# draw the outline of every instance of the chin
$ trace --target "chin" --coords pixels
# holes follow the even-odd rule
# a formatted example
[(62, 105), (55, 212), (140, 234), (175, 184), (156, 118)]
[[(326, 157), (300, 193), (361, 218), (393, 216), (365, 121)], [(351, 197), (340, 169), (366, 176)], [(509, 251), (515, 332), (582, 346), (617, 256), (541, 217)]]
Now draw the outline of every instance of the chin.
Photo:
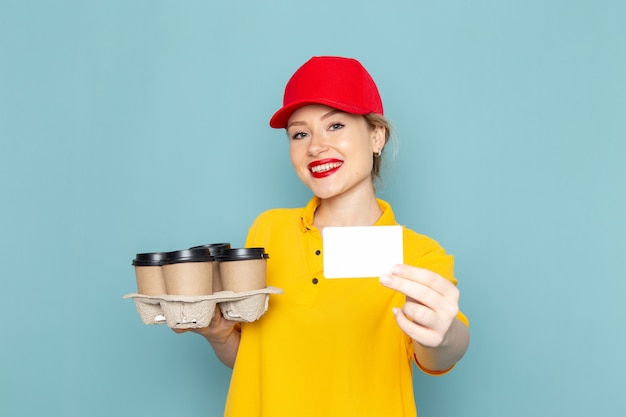
[(317, 189), (314, 187), (309, 187), (315, 196), (321, 199), (330, 199), (334, 197), (338, 196), (341, 194), (340, 192), (326, 189)]

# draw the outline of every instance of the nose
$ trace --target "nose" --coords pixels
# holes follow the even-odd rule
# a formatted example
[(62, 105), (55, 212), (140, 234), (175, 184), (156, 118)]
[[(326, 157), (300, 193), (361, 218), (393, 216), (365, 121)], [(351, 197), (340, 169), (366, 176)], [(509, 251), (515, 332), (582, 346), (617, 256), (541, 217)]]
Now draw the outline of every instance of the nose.
[(311, 132), (310, 140), (308, 145), (307, 152), (309, 156), (315, 157), (319, 155), (328, 149), (328, 145), (325, 137), (321, 133), (317, 132)]

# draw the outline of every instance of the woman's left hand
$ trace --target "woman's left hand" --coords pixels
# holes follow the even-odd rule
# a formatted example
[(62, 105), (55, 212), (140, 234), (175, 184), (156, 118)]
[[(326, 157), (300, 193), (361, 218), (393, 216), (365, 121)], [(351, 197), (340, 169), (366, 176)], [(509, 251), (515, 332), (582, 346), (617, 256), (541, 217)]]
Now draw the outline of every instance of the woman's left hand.
[(393, 312), (400, 328), (415, 341), (426, 348), (436, 348), (443, 347), (450, 343), (450, 335), (459, 310), (459, 291), (453, 283), (439, 275), (431, 271), (406, 265), (397, 265), (392, 268), (391, 273), (380, 277), (380, 283), (389, 288), (404, 293), (407, 297), (404, 305), (401, 309), (395, 308)]

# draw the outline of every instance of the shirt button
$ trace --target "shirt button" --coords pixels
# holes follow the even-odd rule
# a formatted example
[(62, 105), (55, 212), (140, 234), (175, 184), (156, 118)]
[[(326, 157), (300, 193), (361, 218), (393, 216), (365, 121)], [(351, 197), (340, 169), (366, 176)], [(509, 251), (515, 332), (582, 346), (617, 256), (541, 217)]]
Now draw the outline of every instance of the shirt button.
[(315, 254), (318, 255), (322, 254), (321, 253), (321, 251), (320, 250), (316, 250)]
[(313, 278), (312, 281), (313, 284), (317, 284), (318, 283), (318, 279), (317, 278)]

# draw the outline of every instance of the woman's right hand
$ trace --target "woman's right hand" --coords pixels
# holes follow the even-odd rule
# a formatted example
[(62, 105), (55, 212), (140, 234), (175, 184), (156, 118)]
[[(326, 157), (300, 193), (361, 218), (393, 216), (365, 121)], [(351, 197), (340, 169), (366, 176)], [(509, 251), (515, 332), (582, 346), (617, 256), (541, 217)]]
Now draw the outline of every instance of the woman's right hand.
[(214, 314), (208, 326), (202, 328), (172, 329), (177, 333), (181, 334), (182, 333), (191, 332), (196, 333), (204, 337), (213, 345), (214, 343), (221, 344), (225, 343), (226, 341), (238, 327), (236, 322), (225, 319), (218, 304), (216, 304)]
[(241, 323), (232, 321), (223, 318), (219, 305), (216, 305), (214, 314), (208, 326), (203, 328), (179, 329), (172, 329), (177, 333), (193, 332), (203, 336), (211, 345), (217, 357), (228, 367), (233, 368), (237, 354), (241, 335)]

